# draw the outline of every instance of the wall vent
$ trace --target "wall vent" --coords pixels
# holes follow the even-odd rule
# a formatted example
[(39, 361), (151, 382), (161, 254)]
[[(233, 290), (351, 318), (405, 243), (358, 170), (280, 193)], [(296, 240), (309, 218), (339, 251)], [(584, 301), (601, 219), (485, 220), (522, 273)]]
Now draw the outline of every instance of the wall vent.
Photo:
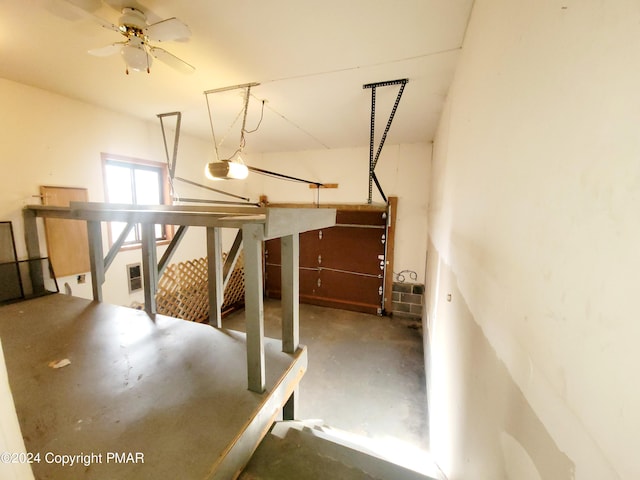
[(131, 293), (142, 289), (141, 265), (139, 262), (134, 264), (130, 264), (126, 266), (127, 270), (128, 285), (129, 289), (129, 293)]

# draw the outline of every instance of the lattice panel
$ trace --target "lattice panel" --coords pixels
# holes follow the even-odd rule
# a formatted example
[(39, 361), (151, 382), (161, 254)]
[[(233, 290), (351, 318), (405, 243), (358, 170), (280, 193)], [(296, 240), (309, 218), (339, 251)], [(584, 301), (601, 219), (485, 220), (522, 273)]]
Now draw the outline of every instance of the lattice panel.
[(245, 286), (244, 277), (244, 257), (242, 252), (240, 252), (233, 271), (224, 292), (224, 302), (222, 308), (223, 312), (228, 309), (237, 304), (244, 303)]
[[(208, 322), (209, 315), (208, 286), (208, 276), (207, 257), (169, 265), (165, 270), (159, 281), (156, 299), (158, 313), (190, 321), (201, 322)], [(244, 265), (242, 252), (239, 256), (224, 293), (224, 302), (222, 308), (223, 312), (238, 303), (244, 302)]]

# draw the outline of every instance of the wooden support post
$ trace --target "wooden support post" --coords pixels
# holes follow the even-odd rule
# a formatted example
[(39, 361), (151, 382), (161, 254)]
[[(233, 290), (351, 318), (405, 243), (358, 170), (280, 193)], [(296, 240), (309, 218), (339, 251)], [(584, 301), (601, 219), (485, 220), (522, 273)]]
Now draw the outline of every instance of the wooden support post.
[(34, 294), (39, 294), (45, 291), (43, 270), (42, 266), (39, 239), (36, 216), (35, 212), (31, 210), (25, 209), (23, 213), (26, 246), (29, 259), (34, 261), (29, 262), (29, 270), (30, 278)]
[(262, 393), (265, 389), (264, 324), (263, 293), (262, 246), (264, 227), (259, 224), (246, 224), (242, 226), (245, 261), (245, 305), (247, 353), (248, 387), (252, 392)]
[(29, 259), (37, 259), (41, 258), (39, 239), (37, 226), (36, 215), (33, 210), (25, 209), (23, 211), (25, 238), (26, 247)]
[(393, 280), (395, 240), (396, 219), (397, 213), (398, 197), (390, 196), (388, 200), (386, 237), (385, 252), (384, 288), (384, 293), (382, 303), (383, 313), (390, 314), (393, 310)]
[(297, 350), (299, 343), (299, 234), (281, 237), (281, 293), (282, 315), (282, 351), (286, 353), (293, 353)]
[(87, 221), (87, 229), (89, 248), (89, 253), (92, 282), (92, 286), (93, 300), (101, 302), (103, 299), (102, 290), (102, 286), (105, 280), (105, 263), (103, 257), (103, 253), (102, 230), (100, 221)]
[(222, 328), (222, 320), (221, 309), (223, 302), (223, 279), (222, 272), (223, 268), (222, 255), (222, 249), (221, 228), (215, 227), (207, 227), (207, 251), (208, 273), (209, 322), (211, 325), (217, 328)]
[(145, 311), (151, 316), (157, 314), (156, 295), (158, 283), (158, 275), (157, 254), (155, 234), (155, 225), (151, 223), (141, 223), (142, 262), (145, 307)]

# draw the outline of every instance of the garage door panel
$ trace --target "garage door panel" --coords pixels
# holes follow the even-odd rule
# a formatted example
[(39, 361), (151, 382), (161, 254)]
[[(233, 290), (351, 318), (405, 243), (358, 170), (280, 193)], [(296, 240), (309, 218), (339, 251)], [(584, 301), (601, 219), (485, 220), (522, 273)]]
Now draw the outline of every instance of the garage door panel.
[(371, 225), (386, 226), (386, 212), (374, 211), (351, 211), (339, 210), (336, 215), (336, 224), (338, 225), (342, 224), (353, 225)]
[(382, 278), (364, 276), (324, 270), (320, 274), (321, 286), (320, 291), (323, 297), (338, 302), (355, 306), (368, 306), (375, 312), (381, 304), (381, 289), (383, 282)]
[[(385, 253), (386, 213), (382, 211), (351, 211), (337, 210), (337, 226), (329, 228), (307, 232), (300, 235), (299, 280), (300, 302), (372, 313), (378, 313), (382, 306), (382, 291), (384, 271), (381, 267)], [(276, 298), (281, 297), (281, 253), (280, 238), (265, 242), (266, 257), (266, 291), (268, 296)]]
[(315, 230), (313, 231), (305, 232), (300, 235), (300, 266), (306, 268), (315, 268), (318, 264), (318, 255), (321, 248), (320, 232), (325, 230)]
[(272, 264), (281, 265), (281, 244), (280, 239), (273, 239), (265, 242), (264, 250), (265, 252), (265, 260), (267, 264)]
[[(300, 296), (315, 297), (320, 295), (318, 278), (320, 273), (316, 270), (299, 269), (299, 292)], [(281, 265), (266, 265), (265, 284), (266, 282), (265, 291), (266, 295), (271, 298), (281, 298)]]
[(384, 230), (377, 229), (346, 227), (335, 227), (324, 230), (322, 249), (322, 267), (339, 269), (362, 273), (373, 274), (380, 274), (380, 256), (384, 256), (384, 247), (383, 240)]
[[(318, 231), (306, 232), (300, 235), (299, 263), (300, 267), (307, 268), (316, 268), (318, 265), (318, 257), (320, 250), (319, 230)], [(265, 241), (265, 256), (267, 264), (272, 264), (281, 265), (281, 239), (278, 238)]]
[(265, 292), (267, 296), (272, 297), (279, 297), (281, 289), (281, 269), (280, 265), (266, 264), (265, 267)]

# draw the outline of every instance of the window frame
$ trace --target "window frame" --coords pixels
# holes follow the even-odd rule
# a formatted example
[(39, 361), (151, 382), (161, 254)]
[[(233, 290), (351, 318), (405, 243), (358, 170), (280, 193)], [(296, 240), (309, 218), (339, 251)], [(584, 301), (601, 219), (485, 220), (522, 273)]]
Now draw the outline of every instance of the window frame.
[[(105, 202), (109, 202), (109, 193), (106, 168), (109, 163), (119, 164), (124, 166), (131, 165), (130, 168), (141, 167), (147, 167), (142, 169), (159, 169), (161, 185), (162, 205), (172, 205), (172, 201), (168, 170), (166, 163), (113, 154), (101, 153), (104, 196)], [(156, 239), (156, 245), (165, 245), (170, 243), (174, 235), (174, 225), (163, 225), (163, 239)], [(121, 251), (141, 248), (141, 242), (137, 241), (134, 243), (123, 244), (120, 249)], [(111, 247), (115, 240), (112, 233), (111, 222), (107, 222), (108, 226), (107, 230), (109, 246)]]

